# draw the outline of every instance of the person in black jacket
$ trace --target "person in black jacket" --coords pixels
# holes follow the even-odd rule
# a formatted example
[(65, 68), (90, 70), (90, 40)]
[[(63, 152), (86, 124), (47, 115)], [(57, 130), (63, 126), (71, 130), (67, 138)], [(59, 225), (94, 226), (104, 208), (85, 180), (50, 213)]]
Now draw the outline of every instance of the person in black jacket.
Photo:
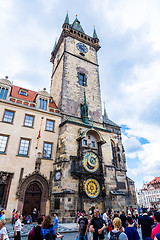
[(43, 220), (43, 218), (42, 217), (38, 217), (37, 221), (38, 225), (35, 227), (35, 236), (34, 240), (43, 240), (43, 235), (42, 237), (41, 231)]

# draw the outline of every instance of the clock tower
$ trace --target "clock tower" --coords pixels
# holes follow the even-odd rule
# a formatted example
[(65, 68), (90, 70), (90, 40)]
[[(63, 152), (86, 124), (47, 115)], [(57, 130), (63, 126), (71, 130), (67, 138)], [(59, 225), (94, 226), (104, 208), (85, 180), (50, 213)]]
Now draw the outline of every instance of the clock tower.
[(99, 75), (99, 69), (97, 56), (97, 52), (100, 47), (98, 38), (95, 31), (93, 37), (86, 35), (77, 17), (72, 24), (69, 24), (69, 19), (67, 14), (65, 21), (63, 25), (63, 30), (61, 35), (58, 41), (55, 45), (51, 55), (51, 61), (53, 64), (53, 68), (51, 86), (51, 93), (54, 97), (55, 102), (60, 109), (63, 115), (69, 116), (81, 117), (81, 112), (79, 104), (83, 102), (83, 96), (84, 88), (85, 86), (88, 104), (88, 114), (91, 120), (100, 122), (102, 121), (101, 102), (100, 90)]
[(105, 108), (103, 117), (102, 114), (99, 75), (99, 68), (98, 64), (97, 53), (100, 47), (98, 38), (94, 27), (93, 37), (87, 35), (84, 31), (77, 16), (71, 25), (69, 21), (68, 13), (67, 13), (60, 38), (55, 44), (51, 56), (51, 61), (53, 64), (53, 68), (51, 80), (51, 94), (61, 112), (61, 123), (59, 126), (59, 132), (56, 156), (53, 166), (53, 179), (50, 210), (51, 214), (56, 211), (61, 222), (68, 222), (75, 221), (76, 212), (84, 209), (88, 212), (89, 208), (94, 207), (98, 207), (101, 212), (110, 207), (116, 210), (121, 210), (126, 208), (131, 205), (135, 205), (134, 185), (133, 181), (126, 176), (126, 162), (124, 149), (122, 143), (120, 127), (108, 118)]

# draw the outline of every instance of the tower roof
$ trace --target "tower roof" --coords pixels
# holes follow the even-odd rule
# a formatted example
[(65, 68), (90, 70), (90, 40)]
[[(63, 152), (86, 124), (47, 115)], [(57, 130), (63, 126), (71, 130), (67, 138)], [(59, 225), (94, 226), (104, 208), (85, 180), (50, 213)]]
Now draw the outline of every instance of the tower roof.
[(119, 126), (108, 118), (108, 115), (106, 111), (105, 102), (104, 104), (104, 110), (103, 121), (106, 125), (107, 124), (114, 126), (119, 127)]
[(71, 28), (72, 28), (82, 33), (85, 33), (81, 25), (79, 20), (77, 19), (77, 15), (76, 18), (72, 24), (70, 24)]
[(56, 38), (55, 43), (52, 51), (53, 53), (55, 49), (57, 44), (57, 40)]
[(96, 32), (95, 27), (94, 25), (93, 37), (94, 39), (98, 39), (97, 33)]
[(64, 23), (65, 24), (69, 24), (69, 21), (68, 10), (66, 16)]

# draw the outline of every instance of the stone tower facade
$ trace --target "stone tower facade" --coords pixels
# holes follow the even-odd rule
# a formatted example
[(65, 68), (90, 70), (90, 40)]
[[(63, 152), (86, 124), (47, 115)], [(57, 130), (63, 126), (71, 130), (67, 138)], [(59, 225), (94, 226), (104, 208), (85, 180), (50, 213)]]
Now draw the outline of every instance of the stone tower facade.
[(93, 37), (86, 35), (77, 17), (72, 24), (69, 24), (69, 19), (67, 14), (59, 40), (56, 42), (51, 55), (51, 61), (53, 64), (53, 70), (51, 80), (51, 95), (61, 112), (61, 123), (59, 126), (59, 133), (56, 156), (53, 169), (53, 177), (50, 213), (57, 211), (59, 218), (62, 222), (75, 221), (76, 211), (84, 209), (88, 211), (90, 207), (98, 207), (101, 212), (110, 207), (119, 210), (125, 209), (131, 206), (136, 208), (136, 201), (133, 181), (126, 176), (126, 162), (124, 149), (122, 143), (120, 127), (109, 119), (104, 108), (104, 116), (102, 116), (101, 97), (100, 91), (99, 76), (97, 53), (100, 47), (98, 37), (94, 28)]
[[(55, 102), (61, 110), (63, 114), (76, 116), (77, 117), (81, 116), (79, 104), (83, 102), (83, 97), (84, 87), (86, 88), (86, 92), (88, 104), (89, 112), (89, 116), (91, 120), (101, 122), (102, 120), (101, 104), (101, 100), (99, 78), (99, 69), (97, 56), (97, 52), (100, 47), (98, 38), (92, 38), (86, 35), (83, 30), (77, 18), (76, 18), (71, 27), (67, 21), (63, 24), (63, 30), (58, 42), (55, 47), (52, 53), (51, 62), (53, 63), (53, 67), (51, 87), (51, 93), (54, 97)], [(85, 82), (80, 84), (80, 83), (80, 79)]]

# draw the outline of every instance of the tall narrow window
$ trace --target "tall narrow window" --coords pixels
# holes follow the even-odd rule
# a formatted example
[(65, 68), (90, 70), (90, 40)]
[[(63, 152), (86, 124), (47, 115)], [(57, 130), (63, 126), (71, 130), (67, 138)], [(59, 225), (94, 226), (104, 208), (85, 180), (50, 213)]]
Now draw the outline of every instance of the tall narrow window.
[(13, 121), (14, 112), (7, 110), (5, 110), (4, 117), (3, 116), (3, 121), (8, 123), (12, 123)]
[(45, 100), (45, 102), (44, 109), (47, 110), (47, 100)]
[(50, 143), (46, 143), (45, 141), (43, 149), (43, 157), (45, 158), (49, 158), (50, 159), (51, 158), (52, 148), (52, 144)]
[(1, 153), (5, 153), (8, 140), (8, 136), (0, 135), (0, 151)]
[(8, 90), (9, 89), (6, 89), (4, 95), (3, 94), (3, 99), (6, 99), (7, 98)]
[(0, 94), (0, 99), (2, 99), (4, 94), (5, 89), (3, 88), (2, 87)]
[(85, 78), (85, 74), (79, 73), (79, 84), (82, 86), (86, 86)]
[(44, 99), (42, 99), (41, 109), (44, 109)]
[(115, 149), (113, 143), (111, 142), (112, 156), (112, 164), (115, 165), (115, 152), (114, 154)]
[(28, 155), (30, 140), (28, 139), (21, 139), (20, 143), (19, 152), (18, 154), (20, 155), (24, 155), (27, 156)]
[(39, 100), (39, 108), (41, 108), (41, 97)]

